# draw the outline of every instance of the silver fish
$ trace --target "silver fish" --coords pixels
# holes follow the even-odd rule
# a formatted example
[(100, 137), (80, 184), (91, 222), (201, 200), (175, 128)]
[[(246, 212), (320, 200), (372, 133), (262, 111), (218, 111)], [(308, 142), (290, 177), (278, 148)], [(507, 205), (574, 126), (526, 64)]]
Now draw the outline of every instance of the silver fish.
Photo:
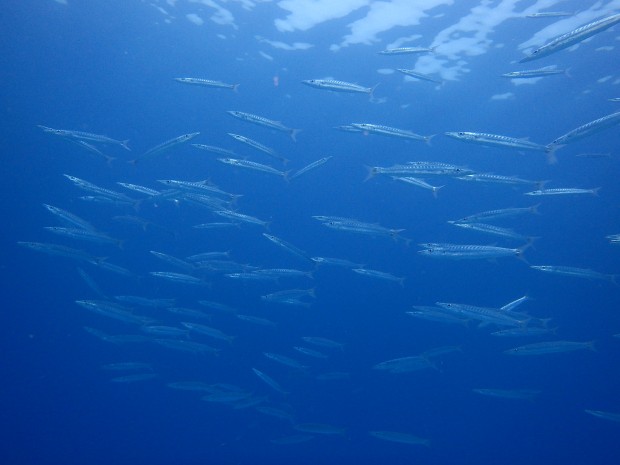
[(421, 73), (411, 69), (398, 69), (396, 70), (406, 75), (416, 79), (421, 80), (432, 82), (440, 84), (443, 84), (444, 81), (433, 77), (429, 75)]
[(187, 142), (200, 134), (200, 132), (190, 133), (181, 135), (157, 145), (148, 150), (137, 159), (131, 162), (135, 163), (140, 160), (158, 155), (167, 151), (177, 146)]
[(548, 151), (547, 146), (531, 142), (529, 140), (500, 135), (484, 133), (470, 132), (461, 131), (459, 132), (444, 132), (445, 135), (458, 140), (487, 146), (496, 146), (519, 150), (527, 150), (544, 152)]
[(302, 83), (315, 88), (333, 91), (351, 93), (361, 93), (368, 94), (372, 99), (374, 91), (377, 86), (369, 87), (360, 86), (360, 85), (348, 82), (328, 79), (314, 79), (310, 80), (303, 80)]
[(227, 113), (234, 117), (250, 123), (266, 127), (280, 131), (288, 133), (293, 140), (296, 141), (296, 136), (301, 130), (287, 127), (279, 121), (272, 120), (264, 117), (252, 114), (239, 111), (227, 111)]
[(230, 89), (236, 92), (240, 84), (229, 84), (219, 81), (200, 78), (184, 77), (180, 78), (174, 78), (175, 81), (186, 84), (201, 86), (206, 87), (225, 88)]
[(560, 50), (567, 48), (607, 29), (620, 22), (620, 14), (615, 14), (589, 23), (555, 38), (546, 44), (534, 50), (527, 56), (520, 60), (521, 63), (530, 61), (550, 55)]
[(353, 123), (350, 125), (368, 133), (373, 133), (393, 137), (424, 141), (425, 142), (430, 145), (430, 142), (434, 135), (428, 136), (424, 136), (414, 133), (411, 131), (387, 126), (368, 123)]

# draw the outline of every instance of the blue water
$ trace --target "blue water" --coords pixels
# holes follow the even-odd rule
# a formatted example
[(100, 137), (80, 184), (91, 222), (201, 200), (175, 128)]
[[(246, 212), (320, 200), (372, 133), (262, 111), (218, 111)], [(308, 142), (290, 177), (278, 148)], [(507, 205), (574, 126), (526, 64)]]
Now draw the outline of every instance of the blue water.
[[(620, 11), (620, 2), (490, 2), (490, 10), (514, 3), (514, 10), (581, 12), (573, 18), (513, 18), (500, 21), (479, 44), (448, 51), (472, 30), (443, 41), (441, 34), (481, 6), (472, 1), (432, 8), (418, 26), (388, 26), (373, 39), (331, 51), (369, 11), (366, 6), (305, 30), (278, 32), (273, 21), (286, 19), (285, 2), (214, 2), (232, 14), (234, 24), (219, 24), (209, 19), (215, 9), (191, 2), (45, 2), (6, 2), (0, 22), (2, 122), (2, 209), (3, 213), (0, 416), (2, 424), (1, 463), (369, 464), (373, 463), (484, 464), (616, 463), (620, 423), (586, 414), (585, 409), (619, 413), (620, 287), (612, 282), (541, 273), (528, 265), (564, 265), (618, 275), (620, 247), (605, 236), (620, 233), (619, 126), (608, 128), (557, 150), (558, 163), (550, 164), (544, 154), (464, 143), (444, 136), (445, 131), (471, 131), (527, 138), (542, 145), (583, 124), (619, 110), (620, 84), (617, 25), (572, 49), (521, 66), (526, 41), (557, 21), (558, 29), (536, 45), (593, 20)], [(230, 344), (193, 332), (183, 339), (219, 348), (218, 355), (183, 352), (157, 345), (141, 327), (86, 311), (75, 300), (114, 300), (116, 294), (175, 299), (176, 305), (209, 312), (212, 320), (196, 320), (160, 309), (125, 304), (134, 314), (151, 317), (157, 324), (182, 328), (181, 321), (197, 321), (236, 337)], [(492, 222), (536, 239), (521, 260), (511, 257), (488, 260), (435, 259), (418, 254), (418, 243), (433, 242), (521, 247), (523, 242), (456, 228), (447, 222), (485, 210), (538, 205), (539, 212)], [(530, 299), (517, 309), (534, 318), (547, 318), (555, 333), (540, 337), (502, 338), (489, 334), (503, 328), (471, 321), (466, 325), (417, 320), (404, 313), (413, 307), (450, 302), (497, 308), (526, 294)], [(370, 165), (386, 167), (416, 160), (452, 163), (477, 171), (548, 182), (545, 187), (601, 188), (597, 195), (525, 196), (534, 186), (467, 182), (448, 176), (419, 175), (432, 185), (443, 185), (435, 200), (431, 192), (378, 175), (364, 182)], [(179, 197), (154, 201), (115, 183), (126, 182), (163, 190), (157, 179), (208, 180), (224, 191), (241, 194), (233, 208), (269, 222), (268, 230), (250, 223), (223, 230), (193, 229), (196, 224), (226, 220)], [(171, 282), (148, 275), (153, 271), (183, 272), (149, 254), (152, 249), (180, 258), (206, 251), (230, 251), (229, 260), (256, 267), (313, 270), (313, 278), (283, 278), (276, 282), (241, 282), (217, 273), (191, 272), (206, 281), (202, 286)], [(217, 155), (184, 144), (144, 161), (139, 155), (161, 142), (189, 132), (201, 132), (192, 142), (228, 148), (243, 158), (293, 172), (322, 157), (332, 156), (327, 163), (289, 182), (272, 175), (221, 164)], [(275, 407), (291, 415), (290, 421), (233, 404), (202, 401), (205, 392), (172, 389), (167, 384), (183, 381), (232, 384), (257, 399), (257, 406)], [(63, 224), (42, 207), (43, 202), (72, 212), (122, 243), (122, 247), (61, 237), (42, 228)], [(277, 236), (312, 256), (337, 257), (404, 278), (404, 284), (358, 275), (345, 268), (313, 265), (263, 238), (264, 231)], [(36, 125), (89, 132), (129, 141), (131, 153), (115, 145), (92, 144), (114, 160), (109, 163), (64, 138), (45, 133)], [(17, 245), (18, 241), (63, 244), (132, 271), (135, 277), (120, 276), (85, 261), (39, 253)], [(329, 229), (311, 216), (342, 216), (399, 230), (405, 241)], [(594, 341), (595, 350), (517, 357), (502, 352), (523, 344), (555, 340)], [(390, 373), (372, 368), (378, 363), (447, 346), (455, 350), (432, 358), (432, 368), (407, 373)], [(130, 207), (90, 202), (63, 174), (74, 176), (142, 201)], [(431, 144), (333, 129), (353, 122), (382, 124), (434, 136)], [(303, 85), (301, 80), (331, 78), (377, 88), (373, 96), (322, 91)], [(227, 110), (250, 112), (301, 130), (295, 143), (284, 133), (233, 119)], [(289, 288), (315, 289), (309, 307), (265, 302), (260, 296)], [(133, 373), (104, 370), (103, 365), (122, 362), (149, 363), (153, 379), (122, 383), (110, 379)], [(519, 86), (499, 74), (551, 66), (570, 72)], [(263, 327), (199, 305), (198, 300), (211, 300), (278, 324)], [(226, 133), (238, 133), (264, 143), (291, 161), (287, 166), (231, 139)], [(432, 57), (382, 56), (375, 53), (392, 46), (429, 46), (440, 45)], [(174, 77), (200, 77), (239, 85), (238, 92), (179, 84)], [(476, 394), (478, 388), (540, 391), (533, 399), (507, 399)], [(403, 432), (429, 441), (428, 446), (377, 440), (371, 431)], [(394, 68), (415, 68), (446, 80), (443, 85), (405, 79)], [(88, 333), (85, 326), (112, 336), (141, 335), (143, 342), (112, 343)], [(287, 356), (309, 367), (300, 371), (266, 358), (264, 351)], [(314, 346), (300, 339), (306, 336), (324, 337), (343, 344), (342, 350)], [(295, 428), (310, 423), (342, 429), (338, 434), (306, 433)], [(288, 44), (312, 44), (305, 51), (276, 48), (256, 37)], [(273, 378), (287, 394), (279, 393), (252, 372), (253, 367)], [(144, 228), (113, 219), (123, 215), (137, 216), (150, 224)], [(106, 296), (102, 299), (77, 273), (81, 267)], [(274, 441), (299, 435), (314, 436), (306, 442), (277, 445)], [(294, 346), (312, 348), (329, 356), (317, 359), (295, 351)], [(484, 30), (498, 16), (485, 14), (477, 29)], [(393, 45), (398, 39), (416, 34), (422, 38)], [(320, 379), (333, 372), (346, 374), (343, 379)], [(197, 14), (205, 24), (189, 22), (187, 14)]]

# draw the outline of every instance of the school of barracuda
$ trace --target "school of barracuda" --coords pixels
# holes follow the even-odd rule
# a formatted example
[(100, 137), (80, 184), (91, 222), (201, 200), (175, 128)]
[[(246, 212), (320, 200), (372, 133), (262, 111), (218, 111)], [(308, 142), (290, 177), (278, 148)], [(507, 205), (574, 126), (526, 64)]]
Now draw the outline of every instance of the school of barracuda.
[[(93, 213), (104, 207), (116, 211), (108, 220), (139, 228), (145, 238), (154, 234), (175, 241), (179, 231), (159, 225), (156, 207), (170, 204), (179, 209), (202, 209), (206, 221), (191, 227), (206, 231), (248, 228), (258, 241), (270, 241), (281, 264), (267, 267), (257, 263), (239, 263), (224, 243), (217, 249), (198, 249), (185, 256), (170, 255), (166, 250), (143, 250), (143, 259), (153, 267), (146, 275), (138, 275), (130, 266), (105, 258), (107, 247), (123, 249), (134, 237), (110, 237), (100, 215), (83, 218), (71, 212), (74, 199), (51, 198), (43, 206), (49, 213), (50, 225), (41, 225), (50, 233), (48, 242), (18, 242), (26, 248), (75, 262), (75, 269), (91, 290), (91, 294), (75, 300), (76, 310), (93, 314), (84, 330), (97, 340), (116, 346), (142, 345), (155, 352), (165, 350), (209, 365), (210, 357), (229, 351), (243, 338), (233, 333), (245, 324), (268, 340), (279, 329), (278, 313), (263, 310), (270, 307), (309, 312), (322, 292), (321, 275), (328, 268), (357, 277), (360, 286), (376, 286), (379, 292), (397, 292), (414, 285), (411, 278), (342, 257), (321, 256), (321, 250), (304, 250), (298, 246), (303, 230), (298, 237), (280, 237), (271, 218), (257, 217), (245, 210), (243, 184), (236, 193), (220, 189), (215, 180), (185, 179), (153, 179), (147, 186), (124, 179), (102, 186), (68, 173), (57, 173), (74, 186), (77, 198), (92, 204)], [(381, 225), (368, 218), (327, 215), (328, 211), (306, 213), (334, 235), (368, 236), (368, 246), (384, 241), (402, 249), (416, 263), (434, 258), (451, 267), (451, 260), (522, 260), (535, 280), (549, 273), (563, 279), (581, 278), (606, 285), (618, 285), (616, 274), (558, 263), (529, 264), (527, 256), (537, 239), (520, 230), (494, 224), (499, 218), (516, 227), (523, 216), (539, 214), (543, 219), (546, 195), (600, 196), (598, 185), (546, 187), (547, 181), (477, 171), (472, 167), (441, 162), (436, 156), (388, 166), (368, 167), (368, 182), (383, 176), (430, 192), (428, 203), (448, 189), (452, 182), (491, 183), (522, 190), (523, 205), (479, 212), (463, 211), (463, 218), (447, 221), (455, 227), (480, 233), (479, 243), (420, 242), (418, 254), (410, 252), (410, 243), (422, 240), (395, 224)], [(303, 443), (321, 435), (345, 437), (352, 424), (331, 424), (315, 418), (298, 418), (296, 401), (290, 400), (291, 378), (304, 378), (306, 383), (337, 383), (355, 376), (346, 362), (348, 339), (306, 332), (301, 326), (292, 345), (280, 354), (266, 346), (258, 349), (251, 371), (255, 381), (243, 387), (208, 378), (208, 374), (190, 372), (176, 380), (160, 377), (156, 363), (119, 359), (102, 367), (114, 383), (163, 383), (173, 391), (185, 391), (201, 400), (276, 418), (290, 426), (290, 435), (272, 439), (273, 444)], [(507, 303), (486, 301), (432, 302), (401, 309), (402, 314), (430, 322), (421, 324), (462, 326), (462, 331), (483, 331), (506, 343), (502, 350), (507, 355), (524, 357), (595, 349), (596, 340), (564, 340), (559, 327), (546, 315), (528, 307), (529, 296), (506, 296)], [(138, 166), (157, 162), (158, 157), (171, 156), (181, 149), (212, 152), (221, 158), (213, 159), (236, 169), (250, 170), (266, 182), (296, 183), (300, 177), (321, 176), (338, 154), (322, 154), (310, 165), (291, 168), (296, 164), (261, 142), (231, 131), (228, 135), (255, 155), (247, 158), (228, 148), (189, 142), (200, 140), (200, 132), (189, 132), (162, 142), (138, 155), (131, 151), (129, 141), (68, 129), (57, 129), (41, 125), (44, 134), (72, 142), (109, 164), (130, 162)], [(620, 111), (587, 122), (563, 135), (558, 134), (540, 143), (506, 135), (438, 129), (448, 138), (501, 151), (530, 152), (554, 160), (563, 146), (620, 124)], [(420, 353), (394, 354), (394, 359), (369, 361), (366, 369), (376, 376), (414, 376), (422, 370), (442, 377), (440, 367), (445, 357), (458, 357), (463, 348), (443, 345)], [(544, 58), (620, 23), (620, 13), (587, 24), (555, 39), (523, 58), (521, 63)], [(304, 132), (291, 121), (274, 121), (268, 108), (263, 116), (245, 112), (239, 100), (227, 114), (238, 120), (286, 135), (303, 145)], [(376, 122), (344, 122), (339, 130), (371, 136), (386, 136), (429, 145), (434, 135), (419, 135), (408, 129), (385, 126)], [(154, 295), (122, 295), (98, 285), (105, 272), (120, 275), (125, 283), (152, 282), (154, 288), (166, 281), (167, 298)], [(332, 79), (305, 79), (299, 82), (319, 91), (349, 93), (364, 106), (374, 99), (375, 88)], [(210, 77), (171, 77), (170, 85), (187, 84), (201, 91), (244, 93), (239, 83), (218, 81)], [(212, 290), (225, 281), (237, 284), (237, 291), (255, 300), (255, 309), (236, 309), (224, 301), (209, 301)], [(509, 389), (483, 385), (472, 390), (475, 394), (506, 399), (532, 399), (540, 394), (532, 385)], [(431, 440), (411, 433), (377, 430), (366, 434), (386, 441), (430, 447)], [(502, 76), (515, 79), (566, 74), (564, 70), (546, 67), (507, 73)], [(377, 53), (387, 56), (440, 52), (433, 47), (388, 49)], [(587, 414), (613, 421), (620, 421), (619, 413), (586, 409)], [(442, 80), (401, 68), (397, 70), (410, 76), (438, 83)], [(189, 286), (204, 297), (189, 302), (184, 296)], [(104, 320), (115, 320), (117, 331), (101, 330)], [(620, 234), (609, 230), (609, 244), (620, 244)], [(532, 17), (566, 16), (571, 13), (551, 12)], [(541, 203), (527, 204), (528, 196), (540, 196)], [(118, 157), (109, 156), (109, 150), (118, 150)], [(265, 155), (278, 165), (264, 163)]]

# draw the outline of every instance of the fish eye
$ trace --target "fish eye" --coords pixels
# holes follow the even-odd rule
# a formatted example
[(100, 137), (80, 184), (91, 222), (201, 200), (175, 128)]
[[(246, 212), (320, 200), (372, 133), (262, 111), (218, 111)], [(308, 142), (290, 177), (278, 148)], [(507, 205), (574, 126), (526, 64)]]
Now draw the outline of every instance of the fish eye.
[(463, 136), (465, 135), (465, 132), (458, 132), (458, 135)]

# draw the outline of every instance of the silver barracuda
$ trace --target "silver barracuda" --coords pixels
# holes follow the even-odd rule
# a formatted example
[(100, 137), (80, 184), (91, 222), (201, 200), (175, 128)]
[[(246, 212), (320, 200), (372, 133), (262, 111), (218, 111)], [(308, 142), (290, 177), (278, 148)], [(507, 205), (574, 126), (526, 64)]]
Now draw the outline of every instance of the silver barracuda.
[(366, 132), (383, 135), (391, 137), (402, 138), (406, 139), (423, 141), (430, 145), (430, 140), (435, 136), (425, 136), (414, 133), (411, 131), (387, 126), (368, 123), (353, 123), (350, 125)]
[(551, 67), (542, 68), (533, 70), (514, 71), (502, 74), (501, 77), (504, 77), (512, 79), (528, 79), (562, 74), (566, 75), (568, 74), (567, 70), (563, 69), (558, 69)]
[(44, 132), (62, 137), (71, 138), (82, 140), (86, 140), (103, 144), (118, 145), (131, 152), (131, 150), (128, 146), (128, 140), (116, 140), (104, 135), (90, 133), (81, 131), (69, 130), (55, 129), (39, 125), (38, 125)]
[(531, 244), (531, 242), (520, 248), (510, 248), (482, 245), (458, 244), (436, 243), (432, 244), (420, 244), (424, 249), (417, 252), (422, 255), (439, 258), (460, 259), (489, 259), (507, 257), (513, 257), (522, 258), (524, 252)]
[(465, 142), (488, 146), (497, 146), (517, 150), (526, 150), (544, 152), (548, 151), (547, 146), (531, 142), (526, 139), (513, 138), (508, 136), (484, 133), (468, 132), (461, 131), (459, 132), (445, 132), (444, 134), (449, 137)]
[(426, 48), (422, 47), (402, 47), (386, 49), (382, 51), (377, 52), (378, 54), (383, 55), (391, 55), (414, 54), (419, 54), (430, 53), (434, 52), (437, 46), (436, 46)]
[(96, 230), (93, 225), (79, 217), (69, 212), (58, 207), (46, 204), (42, 204), (49, 212), (53, 214), (66, 224), (80, 228), (85, 230), (94, 231)]
[(546, 44), (534, 50), (527, 56), (521, 59), (519, 62), (527, 62), (541, 58), (552, 54), (556, 52), (569, 47), (601, 32), (611, 27), (620, 22), (620, 14), (615, 14), (589, 23), (555, 38)]
[(352, 271), (363, 276), (384, 280), (390, 281), (394, 281), (398, 283), (402, 286), (404, 286), (404, 282), (405, 278), (403, 277), (398, 277), (389, 273), (381, 271), (371, 269), (361, 268), (354, 268)]
[(617, 284), (617, 275), (613, 274), (608, 274), (602, 273), (589, 269), (567, 266), (543, 265), (532, 265), (531, 268), (552, 274), (562, 275), (597, 280), (606, 280)]
[(354, 93), (361, 93), (370, 95), (372, 97), (376, 86), (372, 87), (366, 87), (356, 84), (348, 82), (328, 79), (313, 79), (311, 80), (303, 80), (302, 83), (315, 88), (339, 92)]
[(492, 219), (517, 216), (529, 213), (538, 214), (538, 210), (539, 204), (529, 207), (523, 207), (499, 209), (486, 211), (466, 216), (457, 220), (451, 221), (451, 223), (475, 223)]
[(177, 146), (185, 143), (191, 140), (200, 134), (200, 132), (190, 133), (181, 135), (157, 145), (148, 150), (144, 153), (137, 159), (132, 162), (135, 163), (139, 160), (141, 160), (159, 155)]
[(510, 229), (482, 223), (467, 223), (449, 222), (458, 227), (498, 236), (504, 237), (512, 239), (525, 241), (526, 240), (530, 240), (530, 238), (514, 231)]
[(269, 224), (269, 221), (264, 221), (252, 216), (236, 212), (229, 210), (219, 210), (213, 212), (218, 215), (226, 218), (243, 222), (248, 223), (256, 224), (268, 228)]
[(53, 227), (44, 227), (46, 230), (56, 234), (74, 239), (83, 240), (100, 244), (113, 244), (121, 247), (123, 241), (113, 238), (102, 232), (77, 228), (56, 227), (52, 226)]
[(247, 122), (269, 128), (288, 133), (293, 140), (296, 141), (296, 135), (302, 130), (290, 128), (284, 125), (279, 121), (272, 120), (264, 117), (252, 114), (239, 111), (227, 111), (227, 113), (234, 117)]
[(469, 181), (482, 182), (517, 185), (533, 185), (539, 188), (543, 187), (546, 181), (535, 181), (524, 179), (514, 176), (497, 175), (490, 173), (475, 173), (457, 177), (457, 179)]
[(542, 189), (524, 193), (524, 195), (535, 196), (561, 195), (576, 195), (585, 194), (598, 195), (599, 188), (588, 189), (576, 188), (562, 188)]
[(267, 173), (282, 177), (283, 179), (288, 180), (288, 176), (291, 171), (282, 171), (267, 165), (266, 165), (248, 160), (228, 158), (218, 158), (217, 160), (223, 163), (234, 166), (253, 170)]
[(311, 170), (315, 169), (324, 164), (332, 158), (334, 158), (332, 156), (328, 156), (317, 160), (309, 164), (297, 171), (291, 176), (290, 175), (289, 180), (291, 180), (300, 176)]
[(538, 355), (554, 353), (563, 353), (586, 349), (595, 350), (594, 341), (584, 342), (580, 342), (561, 340), (556, 341), (552, 341), (529, 344), (506, 350), (504, 353), (511, 355)]
[(271, 234), (263, 233), (263, 236), (275, 244), (293, 254), (305, 260), (311, 261), (311, 259), (307, 253), (295, 246), (290, 243)]
[(430, 190), (435, 198), (437, 198), (437, 193), (443, 186), (434, 186), (426, 182), (422, 179), (417, 178), (413, 177), (404, 177), (392, 176), (393, 179), (406, 183)]
[(574, 12), (557, 11), (555, 12), (551, 11), (553, 12), (541, 12), (537, 13), (529, 14), (524, 17), (528, 18), (536, 18), (565, 17), (574, 16)]
[(222, 155), (229, 156), (237, 156), (237, 155), (234, 151), (215, 146), (208, 145), (204, 144), (190, 144), (194, 147), (198, 149), (203, 150)]
[(174, 78), (174, 80), (181, 83), (199, 86), (206, 87), (223, 88), (230, 89), (236, 92), (240, 84), (230, 84), (219, 81), (200, 78), (186, 77), (181, 77), (179, 78)]
[(406, 75), (415, 79), (422, 80), (439, 84), (443, 84), (445, 82), (442, 80), (426, 74), (421, 73), (411, 69), (398, 69), (396, 70)]
[(548, 152), (567, 144), (613, 126), (620, 124), (620, 112), (616, 112), (597, 119), (578, 127), (559, 137), (546, 146)]
[(268, 155), (283, 162), (285, 165), (288, 161), (287, 159), (277, 154), (275, 150), (247, 137), (237, 134), (232, 133), (228, 133), (229, 136), (242, 143), (247, 145)]

